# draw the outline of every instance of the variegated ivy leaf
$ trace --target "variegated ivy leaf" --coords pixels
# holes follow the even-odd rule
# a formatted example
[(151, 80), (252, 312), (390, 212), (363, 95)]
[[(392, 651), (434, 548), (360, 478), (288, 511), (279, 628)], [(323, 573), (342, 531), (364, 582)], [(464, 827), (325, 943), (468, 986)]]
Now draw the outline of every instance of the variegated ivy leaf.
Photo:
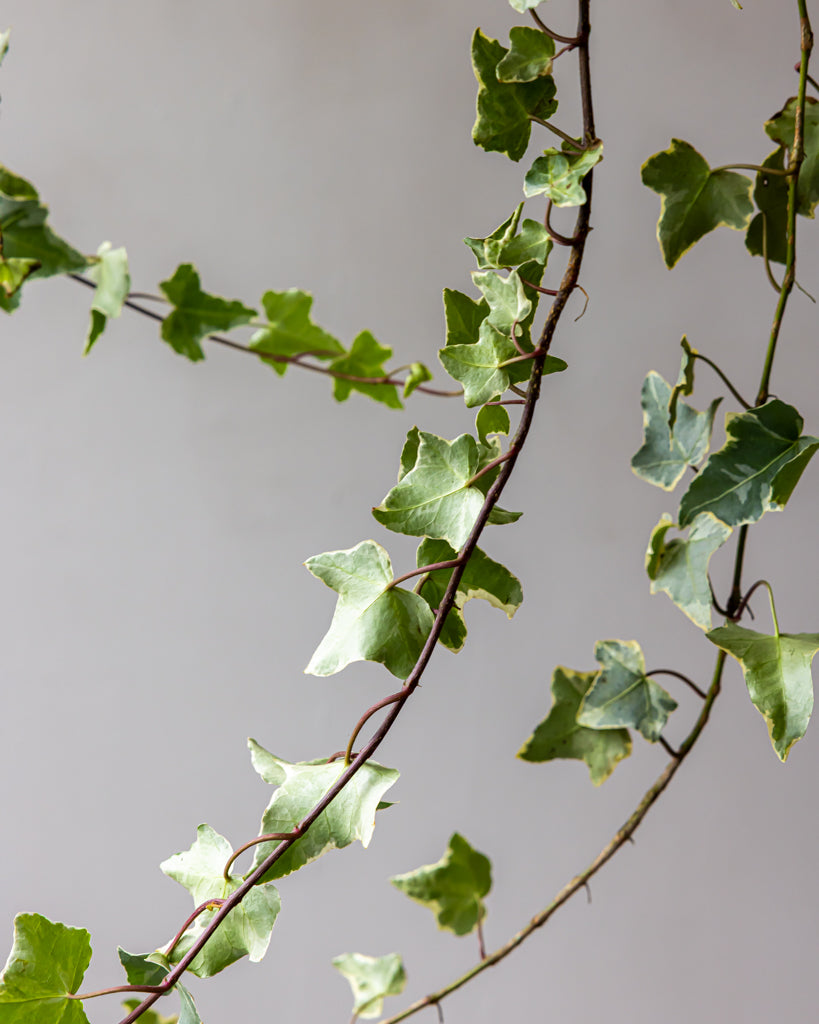
[(526, 11), (534, 9), (540, 5), (545, 0), (509, 0), (511, 7), (520, 13), (526, 13)]
[(694, 389), (694, 375), (697, 350), (692, 348), (688, 342), (687, 337), (683, 336), (680, 343), (683, 350), (680, 369), (676, 383), (671, 393), (668, 409), (668, 422), (669, 430), (673, 431), (676, 422), (677, 410), (677, 404), (681, 395), (691, 396)]
[(390, 954), (377, 958), (358, 953), (348, 953), (333, 958), (332, 964), (347, 980), (351, 987), (354, 1000), (353, 1011), (353, 1018), (372, 1019), (381, 1016), (383, 1008), (383, 1001), (386, 997), (400, 994), (406, 985), (406, 976), (400, 954)]
[[(312, 321), (311, 314), (313, 299), (311, 294), (297, 289), (290, 289), (283, 292), (268, 291), (261, 297), (268, 324), (251, 337), (249, 346), (263, 355), (291, 357), (309, 352), (313, 358), (325, 360), (344, 354), (344, 349), (339, 341)], [(278, 375), (284, 375), (289, 364), (285, 361), (279, 362), (266, 360)]]
[(505, 407), (498, 405), (494, 406), (486, 405), (479, 410), (476, 419), (476, 428), (479, 439), (483, 444), (487, 444), (488, 436), (500, 434), (508, 435), (511, 427), (509, 415)]
[[(329, 368), (334, 372), (360, 377), (384, 377), (388, 375), (383, 363), (392, 356), (392, 349), (381, 345), (369, 331), (363, 331), (354, 340), (350, 351), (341, 355), (332, 361)], [(396, 385), (387, 383), (364, 383), (336, 377), (333, 383), (333, 391), (336, 401), (345, 401), (353, 390), (361, 393), (392, 408), (402, 408)]]
[(603, 158), (603, 143), (598, 142), (579, 153), (571, 150), (560, 151), (553, 149), (547, 149), (544, 154), (536, 159), (524, 178), (524, 194), (528, 197), (544, 194), (557, 207), (574, 207), (584, 205), (588, 199), (581, 183), (591, 169)]
[(410, 365), (407, 377), (404, 383), (403, 394), (405, 398), (410, 396), (419, 386), (433, 379), (431, 371), (423, 364), (419, 362), (415, 362)]
[(202, 291), (198, 272), (192, 264), (181, 264), (171, 278), (160, 283), (159, 287), (174, 309), (164, 318), (161, 329), (161, 336), (175, 351), (193, 361), (201, 360), (205, 358), (200, 342), (209, 334), (249, 323), (256, 314), (255, 310), (245, 306), (237, 300), (228, 300)]
[[(804, 216), (813, 217), (815, 208), (819, 199), (819, 101), (812, 97), (806, 97), (804, 118), (804, 159), (797, 182), (798, 212)], [(794, 143), (797, 97), (792, 97), (779, 112), (765, 124), (765, 129), (770, 138), (785, 149), (790, 150)]]
[(515, 26), (510, 29), (510, 49), (497, 66), (496, 74), (499, 81), (505, 83), (526, 83), (551, 74), (552, 68), (552, 59), (555, 54), (555, 45), (553, 40), (538, 28), (527, 26)]
[[(511, 268), (530, 261), (545, 265), (553, 245), (552, 241), (544, 225), (538, 221), (526, 219), (519, 223), (524, 203), (520, 203), (509, 218), (485, 238), (467, 238), (463, 240), (475, 254), (479, 270)], [(520, 234), (516, 233), (520, 225)]]
[[(131, 954), (119, 947), (118, 952), (119, 958), (125, 970), (129, 984), (142, 986), (159, 984), (171, 970), (171, 963), (165, 955), (157, 951), (146, 954)], [(203, 1024), (189, 990), (178, 981), (173, 988), (179, 994), (180, 1010), (178, 1017), (166, 1018), (160, 1017), (157, 1024)], [(147, 1024), (154, 1024), (149, 1011), (143, 1016)], [(134, 1005), (138, 1005), (141, 1000), (136, 1000)]]
[(108, 319), (119, 317), (130, 288), (130, 279), (127, 254), (125, 248), (112, 249), (110, 242), (105, 242), (98, 248), (97, 261), (88, 268), (87, 275), (97, 286), (93, 297), (91, 311), (91, 321), (84, 354), (88, 354), (95, 342), (105, 329)]
[(457, 290), (447, 288), (443, 290), (443, 295), (446, 323), (446, 345), (472, 344), (478, 340), (480, 326), (489, 313), (489, 306), (485, 299), (477, 301)]

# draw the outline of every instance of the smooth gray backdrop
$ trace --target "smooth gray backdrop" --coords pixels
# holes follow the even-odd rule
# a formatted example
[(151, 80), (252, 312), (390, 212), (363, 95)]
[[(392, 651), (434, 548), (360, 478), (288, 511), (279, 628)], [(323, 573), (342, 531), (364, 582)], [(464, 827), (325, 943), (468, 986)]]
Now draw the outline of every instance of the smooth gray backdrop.
[[(188, 894), (158, 871), (158, 862), (191, 844), (203, 820), (238, 843), (254, 834), (268, 791), (251, 770), (244, 744), (248, 734), (289, 760), (311, 759), (338, 749), (361, 710), (395, 686), (381, 667), (359, 664), (326, 681), (301, 674), (330, 620), (334, 597), (300, 565), (305, 557), (373, 537), (389, 547), (399, 572), (411, 567), (414, 544), (380, 529), (368, 513), (392, 485), (403, 436), (414, 423), (451, 438), (473, 424), (460, 402), (413, 397), (399, 414), (357, 398), (337, 406), (324, 379), (292, 370), (283, 381), (250, 359), (214, 349), (195, 367), (162, 345), (152, 324), (127, 313), (82, 360), (89, 294), (70, 280), (32, 284), (16, 316), (4, 319), (0, 446), (2, 473), (3, 854), (0, 921), (10, 949), (12, 915), (28, 909), (91, 930), (96, 955), (84, 987), (117, 983), (116, 943), (138, 952), (166, 942), (189, 910)], [(652, 667), (674, 666), (705, 681), (715, 652), (665, 596), (650, 597), (642, 559), (650, 527), (677, 501), (635, 479), (627, 462), (640, 443), (639, 385), (649, 368), (674, 377), (681, 334), (727, 367), (749, 397), (756, 389), (775, 296), (737, 233), (722, 229), (667, 272), (654, 239), (659, 199), (640, 185), (639, 164), (678, 136), (697, 146), (713, 164), (761, 160), (772, 147), (761, 126), (796, 89), (797, 4), (748, 0), (741, 14), (726, 0), (595, 2), (593, 59), (599, 133), (605, 142), (583, 282), (592, 300), (582, 321), (565, 320), (554, 348), (571, 370), (549, 381), (531, 441), (503, 503), (526, 512), (517, 527), (491, 530), (484, 546), (522, 577), (527, 600), (512, 624), (492, 608), (468, 607), (471, 642), (458, 659), (441, 650), (379, 757), (403, 773), (370, 847), (334, 853), (282, 883), (283, 910), (263, 965), (242, 964), (193, 989), (206, 1024), (252, 1021), (348, 1021), (350, 994), (329, 962), (339, 952), (404, 953), (409, 977), (406, 998), (418, 997), (474, 962), (476, 943), (437, 931), (430, 914), (390, 887), (387, 877), (437, 859), (456, 828), (494, 861), (486, 942), (499, 945), (593, 857), (663, 765), (663, 750), (642, 743), (601, 790), (593, 789), (582, 764), (527, 765), (513, 756), (549, 707), (549, 678), (556, 663), (590, 670), (597, 638), (639, 639)], [(152, 290), (182, 261), (196, 262), (207, 289), (255, 304), (264, 289), (309, 288), (317, 321), (346, 340), (365, 327), (395, 349), (395, 366), (419, 358), (434, 366), (443, 335), (441, 287), (468, 288), (471, 256), (459, 239), (491, 231), (516, 204), (525, 168), (471, 144), (475, 88), (468, 52), (474, 26), (500, 37), (519, 19), (503, 0), (181, 1), (5, 0), (1, 21), (13, 28), (12, 49), (0, 73), (2, 161), (40, 187), (57, 230), (91, 253), (103, 239), (128, 246), (135, 289)], [(733, 662), (710, 728), (678, 779), (628, 848), (571, 904), (513, 958), (445, 1003), (446, 1024), (509, 1020), (650, 1022), (812, 1020), (817, 1011), (817, 725), (780, 766)], [(774, 582), (784, 630), (819, 630), (814, 464), (786, 514), (769, 516), (750, 536), (746, 579), (763, 574)], [(794, 295), (771, 388), (819, 430), (817, 309), (801, 294)], [(578, 125), (574, 58), (560, 58), (561, 126)], [(804, 222), (800, 282), (819, 293), (816, 225)], [(675, 687), (681, 703), (668, 735), (682, 737), (698, 705)], [(542, 10), (564, 32), (574, 27), (573, 4), (555, 0)], [(117, 1001), (94, 1001), (87, 1013), (98, 1024), (119, 1020)], [(701, 367), (695, 403), (701, 408), (719, 392), (716, 379)], [(732, 554), (714, 559), (714, 581), (725, 594)], [(763, 594), (754, 603), (759, 629), (770, 623)]]

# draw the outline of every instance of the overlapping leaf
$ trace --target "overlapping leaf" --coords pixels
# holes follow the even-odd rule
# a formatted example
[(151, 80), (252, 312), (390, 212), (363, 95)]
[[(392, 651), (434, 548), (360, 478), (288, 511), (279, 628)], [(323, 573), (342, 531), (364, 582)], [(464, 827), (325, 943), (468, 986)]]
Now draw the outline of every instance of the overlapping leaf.
[[(179, 1019), (178, 1015), (166, 1016), (160, 1014), (152, 1008), (142, 1013), (140, 1020), (141, 1024), (179, 1024)], [(141, 1000), (134, 998), (123, 1001), (122, 1006), (128, 1014), (135, 1009), (140, 1004)]]
[(89, 1024), (81, 1002), (67, 997), (77, 992), (91, 959), (90, 935), (87, 931), (52, 922), (38, 914), (19, 914), (15, 917), (13, 947), (0, 977), (0, 1023), (5, 1024)]
[(406, 977), (401, 956), (397, 954), (390, 954), (377, 958), (358, 953), (348, 953), (333, 958), (332, 964), (347, 980), (351, 987), (354, 1000), (353, 1011), (353, 1020), (359, 1018), (370, 1019), (382, 1016), (383, 1002), (386, 997), (401, 994), (406, 984)]
[(208, 334), (229, 329), (250, 322), (256, 314), (255, 310), (247, 307), (237, 300), (228, 300), (202, 291), (198, 272), (192, 264), (181, 264), (170, 279), (160, 283), (160, 288), (174, 308), (162, 323), (161, 336), (175, 351), (193, 361), (204, 360), (204, 353), (200, 343)]
[(359, 660), (381, 662), (393, 674), (404, 680), (414, 666), (432, 626), (433, 619), (427, 604), (414, 593), (391, 585), (394, 579), (389, 555), (383, 547), (370, 539), (350, 549), (328, 552), (309, 558), (305, 563), (308, 570), (339, 595), (330, 628), (313, 655), (305, 671), (313, 675), (324, 676), (336, 673), (352, 662)]
[(491, 890), (491, 865), (488, 858), (473, 849), (466, 839), (456, 832), (451, 838), (447, 850), (438, 862), (420, 867), (414, 871), (391, 878), (391, 883), (411, 898), (429, 908), (435, 915), (439, 928), (451, 931), (458, 935), (464, 935), (474, 930), (487, 914), (483, 899)]
[[(267, 951), (273, 927), (281, 905), (277, 889), (270, 883), (256, 887), (231, 911), (187, 969), (199, 977), (210, 977), (246, 955), (253, 962), (259, 962)], [(233, 852), (230, 843), (206, 824), (198, 826), (196, 840), (189, 850), (173, 856), (159, 865), (162, 871), (188, 889), (196, 907), (209, 900), (227, 898), (240, 886), (241, 880), (232, 877), (227, 881), (222, 873)], [(184, 957), (211, 922), (217, 911), (218, 907), (201, 913), (185, 933), (169, 955), (171, 963), (177, 963)]]
[[(250, 347), (262, 354), (286, 357), (292, 357), (309, 352), (316, 359), (331, 359), (345, 352), (340, 342), (313, 322), (310, 315), (313, 301), (312, 294), (296, 289), (290, 289), (282, 292), (268, 291), (261, 298), (268, 325), (251, 336)], [(277, 374), (284, 375), (289, 364), (285, 361), (280, 362), (268, 361)]]
[(595, 729), (636, 728), (648, 741), (657, 742), (669, 716), (677, 706), (677, 702), (661, 687), (645, 674), (645, 663), (639, 644), (634, 641), (607, 640), (598, 642), (595, 647), (595, 658), (603, 667), (583, 699), (576, 723)]
[(810, 664), (819, 647), (819, 633), (765, 635), (731, 623), (706, 633), (710, 640), (740, 662), (749, 694), (754, 705), (765, 718), (773, 747), (780, 759), (785, 761), (794, 743), (801, 739), (807, 729), (813, 708), (814, 698)]
[(682, 499), (679, 512), (679, 526), (687, 526), (702, 512), (710, 512), (725, 523), (732, 526), (755, 522), (767, 511), (781, 509), (787, 502), (808, 463), (819, 446), (819, 438), (801, 434), (803, 421), (796, 409), (774, 398), (763, 406), (738, 414), (728, 414), (726, 421), (727, 442), (719, 451), (712, 453)]
[(536, 159), (524, 178), (524, 194), (528, 197), (544, 195), (557, 207), (574, 207), (584, 205), (588, 199), (582, 184), (583, 180), (592, 169), (603, 157), (603, 143), (599, 142), (580, 152), (569, 150), (561, 151), (554, 149), (547, 149), (544, 154)]
[[(464, 241), (474, 253), (480, 270), (509, 268), (530, 261), (545, 265), (552, 248), (552, 241), (544, 225), (538, 221), (526, 219), (520, 224), (520, 219), (524, 204), (520, 203), (511, 216), (485, 238), (465, 238)], [(520, 225), (520, 234), (516, 233)]]
[(691, 347), (686, 336), (683, 336), (680, 343), (683, 350), (680, 369), (676, 383), (671, 393), (668, 408), (668, 422), (669, 430), (673, 430), (675, 426), (677, 413), (677, 405), (681, 395), (689, 396), (693, 393), (694, 387), (695, 366), (697, 354), (697, 350)]
[(525, 83), (506, 83), (498, 80), (497, 67), (506, 57), (509, 51), (496, 40), (486, 37), (479, 28), (475, 33), (472, 44), (472, 61), (479, 88), (477, 99), (477, 118), (472, 133), (474, 142), (486, 150), (506, 153), (514, 161), (520, 160), (528, 146), (531, 128), (530, 116), (548, 119), (557, 109), (554, 79), (547, 75)]
[(508, 435), (511, 427), (509, 415), (504, 406), (495, 406), (485, 405), (479, 411), (476, 418), (476, 428), (480, 442), (486, 445), (489, 434), (499, 434)]
[[(360, 377), (387, 377), (387, 372), (383, 364), (392, 356), (392, 349), (381, 345), (369, 331), (363, 331), (354, 340), (350, 351), (333, 360), (329, 367), (333, 372)], [(360, 392), (392, 408), (402, 408), (396, 385), (387, 383), (365, 383), (335, 378), (333, 384), (333, 393), (337, 401), (345, 401), (353, 390)], [(421, 383), (423, 379), (430, 379), (422, 377), (416, 383)]]
[[(760, 170), (757, 174), (754, 190), (754, 200), (759, 211), (750, 223), (746, 236), (745, 246), (752, 255), (761, 256), (766, 255), (769, 261), (785, 264), (787, 256), (788, 179), (780, 174), (767, 174)], [(784, 168), (785, 151), (780, 148), (764, 160), (762, 166), (780, 170)]]
[[(118, 952), (120, 961), (124, 967), (129, 984), (138, 985), (159, 985), (171, 969), (171, 963), (165, 955), (157, 951), (147, 954), (131, 954), (119, 947)], [(158, 1024), (202, 1024), (201, 1020), (190, 992), (185, 986), (178, 982), (172, 988), (178, 993), (180, 1004), (180, 1014), (171, 1018), (160, 1018)], [(149, 1010), (145, 1018), (148, 1024), (152, 1024)]]
[(552, 59), (555, 54), (554, 41), (538, 28), (526, 26), (515, 26), (510, 29), (510, 49), (496, 67), (496, 76), (501, 83), (526, 83), (551, 74), (552, 68)]
[(576, 718), (582, 702), (597, 676), (596, 672), (579, 672), (558, 666), (554, 671), (551, 685), (552, 705), (548, 715), (537, 727), (518, 753), (521, 759), (532, 762), (543, 762), (555, 759), (570, 759), (583, 760), (587, 765), (593, 785), (599, 785), (609, 777), (619, 761), (629, 756), (632, 748), (631, 739), (627, 729), (594, 729), (579, 724)]
[(481, 324), (488, 315), (489, 307), (485, 299), (477, 301), (463, 293), (453, 289), (444, 289), (443, 295), (446, 323), (446, 345), (470, 344), (477, 341)]
[(91, 309), (91, 322), (84, 352), (88, 354), (95, 342), (105, 329), (108, 319), (119, 317), (130, 288), (130, 278), (126, 250), (121, 247), (113, 250), (109, 242), (105, 242), (99, 248), (97, 254), (98, 261), (89, 267), (87, 275), (97, 286), (93, 297)]
[(669, 408), (672, 392), (670, 385), (655, 371), (650, 371), (643, 384), (641, 394), (643, 417), (644, 443), (631, 460), (632, 469), (641, 479), (667, 490), (673, 490), (689, 465), (696, 466), (705, 456), (709, 447), (715, 413), (721, 399), (715, 400), (706, 412), (700, 412), (680, 401), (676, 402), (673, 428), (669, 428)]
[[(278, 879), (313, 861), (330, 849), (343, 848), (358, 840), (367, 848), (372, 837), (376, 812), (386, 792), (398, 778), (399, 772), (369, 760), (355, 775), (304, 835), (299, 839), (277, 860), (264, 877), (264, 881)], [(262, 817), (260, 835), (291, 832), (337, 781), (346, 768), (342, 760), (328, 764), (324, 761), (294, 764), (278, 758), (250, 739), (248, 743), (254, 768), (266, 782), (277, 787)], [(253, 868), (258, 867), (278, 845), (278, 840), (257, 845)]]
[(708, 576), (708, 567), (711, 556), (730, 536), (732, 528), (719, 520), (709, 512), (697, 516), (692, 522), (688, 537), (666, 540), (666, 533), (675, 525), (670, 517), (664, 514), (652, 532), (646, 555), (646, 570), (651, 582), (651, 593), (664, 592), (698, 626), (704, 630), (711, 629), (712, 594)]
[(728, 170), (712, 170), (705, 159), (689, 143), (673, 138), (670, 148), (651, 157), (642, 167), (642, 183), (662, 196), (661, 211), (657, 229), (659, 243), (666, 264), (670, 269), (698, 241), (706, 234), (720, 226), (742, 229), (747, 227), (754, 210), (751, 198), (752, 182), (744, 176)]
[[(797, 183), (798, 213), (813, 218), (816, 205), (819, 200), (819, 101), (812, 97), (806, 97), (804, 124), (804, 158)], [(771, 139), (785, 149), (790, 150), (794, 143), (797, 97), (792, 97), (779, 112), (765, 124), (765, 130)]]

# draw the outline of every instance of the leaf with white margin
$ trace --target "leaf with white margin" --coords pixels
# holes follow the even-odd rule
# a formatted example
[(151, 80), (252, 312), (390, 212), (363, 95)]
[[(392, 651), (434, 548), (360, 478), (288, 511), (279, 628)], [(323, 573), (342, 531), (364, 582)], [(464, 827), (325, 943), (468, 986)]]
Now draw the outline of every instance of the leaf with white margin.
[(552, 59), (555, 54), (554, 40), (538, 28), (527, 26), (515, 26), (510, 29), (510, 47), (508, 52), (495, 68), (498, 81), (506, 83), (519, 83), (530, 82), (544, 76), (550, 75), (552, 71)]
[(376, 958), (358, 953), (349, 953), (337, 956), (332, 961), (333, 966), (346, 978), (351, 987), (354, 1000), (353, 1013), (353, 1020), (359, 1018), (372, 1019), (382, 1015), (384, 997), (402, 994), (406, 983), (406, 976), (400, 954), (395, 953)]
[(108, 319), (119, 317), (131, 285), (126, 248), (112, 249), (110, 242), (103, 242), (97, 252), (97, 261), (89, 266), (86, 276), (97, 285), (91, 305), (91, 322), (83, 355), (87, 355), (98, 338), (105, 329)]
[(528, 198), (543, 194), (557, 207), (574, 207), (584, 205), (588, 199), (582, 184), (583, 179), (603, 157), (603, 142), (597, 142), (581, 152), (566, 150), (547, 149), (544, 154), (536, 159), (524, 178), (524, 193)]

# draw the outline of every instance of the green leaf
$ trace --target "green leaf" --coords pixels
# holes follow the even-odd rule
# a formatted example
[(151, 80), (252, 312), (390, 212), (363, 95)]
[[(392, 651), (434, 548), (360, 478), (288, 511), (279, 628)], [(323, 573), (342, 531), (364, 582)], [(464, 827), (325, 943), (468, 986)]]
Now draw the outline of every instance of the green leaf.
[[(752, 220), (747, 231), (745, 243), (747, 249), (752, 255), (759, 256), (767, 255), (769, 261), (785, 264), (787, 256), (787, 240), (788, 180), (784, 175), (758, 172), (754, 190), (754, 200), (760, 212)], [(764, 160), (762, 166), (777, 169), (784, 169), (785, 151), (780, 148)]]
[(384, 997), (401, 994), (406, 984), (406, 976), (400, 954), (391, 954), (376, 958), (358, 953), (349, 953), (337, 956), (332, 961), (333, 966), (347, 979), (351, 987), (354, 1000), (353, 1019), (362, 1018), (368, 1019), (381, 1017)]
[[(281, 904), (278, 890), (270, 883), (253, 888), (240, 904), (231, 911), (187, 969), (199, 977), (210, 977), (247, 955), (252, 962), (259, 962), (265, 955)], [(232, 877), (227, 881), (223, 876), (224, 867), (234, 851), (230, 843), (206, 824), (198, 826), (196, 840), (189, 850), (173, 856), (159, 865), (162, 871), (189, 890), (196, 907), (210, 899), (225, 899), (239, 888), (242, 880)], [(217, 907), (200, 914), (186, 931), (169, 955), (170, 962), (176, 964), (182, 959), (210, 924), (218, 911)]]
[[(479, 461), (478, 470), (481, 471), (503, 453), (499, 438), (495, 436), (479, 446)], [(488, 525), (504, 525), (513, 523), (521, 518), (522, 513), (508, 511), (496, 505), (489, 514)], [(476, 480), (475, 485), (485, 498), (491, 486), (501, 471), (502, 466), (498, 465), (484, 473)]]
[[(170, 971), (171, 965), (167, 957), (158, 951), (147, 954), (131, 954), (118, 947), (119, 958), (125, 969), (129, 984), (138, 985), (158, 985)], [(180, 1014), (171, 1018), (159, 1018), (160, 1023), (175, 1024), (202, 1024), (191, 993), (178, 981), (173, 987), (180, 999)], [(152, 1020), (151, 1013), (157, 1016), (154, 1011), (148, 1010), (144, 1018), (151, 1024)], [(133, 1006), (139, 1005), (140, 999), (132, 1000)]]
[[(179, 1019), (178, 1015), (168, 1016), (161, 1015), (153, 1009), (149, 1009), (143, 1013), (140, 1018), (141, 1024), (178, 1024)], [(129, 1013), (135, 1009), (140, 1004), (141, 1000), (136, 998), (123, 1001), (122, 1006)]]
[(409, 365), (408, 375), (404, 383), (403, 394), (405, 398), (410, 396), (418, 387), (424, 383), (433, 379), (431, 371), (423, 364), (419, 362), (415, 362)]
[(493, 406), (485, 405), (478, 412), (476, 419), (476, 429), (480, 440), (483, 444), (487, 444), (487, 439), (489, 434), (499, 434), (508, 435), (511, 427), (509, 415), (504, 406)]
[(677, 381), (669, 399), (668, 412), (668, 422), (669, 430), (673, 431), (676, 422), (677, 410), (677, 404), (681, 395), (691, 396), (694, 389), (694, 375), (697, 350), (692, 348), (688, 342), (687, 337), (683, 336), (680, 343), (683, 350), (680, 369)]
[(484, 300), (476, 301), (463, 293), (452, 289), (444, 289), (443, 294), (446, 322), (446, 345), (469, 344), (477, 341), (481, 324), (488, 315), (489, 311), (488, 303)]
[(544, 194), (557, 207), (572, 207), (585, 205), (587, 198), (586, 193), (582, 186), (582, 181), (593, 167), (603, 158), (603, 143), (599, 142), (581, 152), (561, 151), (554, 149), (545, 150), (544, 155), (537, 158), (525, 176), (524, 183), (524, 194), (528, 197)]
[(174, 308), (162, 323), (161, 336), (176, 352), (196, 362), (205, 358), (200, 342), (209, 334), (218, 331), (224, 331), (251, 321), (256, 314), (255, 310), (248, 308), (238, 301), (232, 301), (202, 292), (198, 273), (192, 264), (181, 264), (170, 279), (160, 283), (160, 288)]
[(408, 433), (402, 449), (397, 479), (399, 483), (415, 465), (417, 461), (420, 444), (420, 431), (415, 425)]
[(756, 522), (766, 511), (783, 509), (819, 444), (819, 438), (801, 435), (803, 421), (797, 410), (776, 398), (760, 407), (726, 417), (727, 442), (719, 451), (712, 453), (682, 499), (679, 512), (679, 526), (688, 526), (700, 512), (708, 511), (730, 526)]
[(10, 30), (4, 30), (0, 35), (0, 63), (1, 65), (8, 51), (10, 36)]
[(0, 288), (6, 300), (10, 300), (15, 297), (27, 277), (37, 270), (40, 265), (37, 260), (30, 259), (16, 258), (5, 260), (0, 257)]
[(645, 675), (645, 663), (639, 644), (634, 641), (607, 640), (598, 642), (595, 647), (595, 658), (604, 667), (583, 699), (577, 719), (578, 724), (595, 729), (636, 728), (648, 741), (657, 742), (669, 716), (677, 706), (677, 702), (661, 687)]
[(530, 116), (547, 119), (557, 110), (555, 82), (549, 75), (525, 83), (506, 83), (499, 81), (496, 70), (509, 51), (496, 40), (489, 38), (477, 28), (472, 41), (472, 61), (479, 88), (477, 99), (477, 119), (472, 131), (473, 142), (486, 150), (506, 153), (514, 161), (520, 160), (528, 146), (531, 128)]
[(538, 28), (526, 26), (516, 26), (510, 29), (510, 49), (497, 66), (496, 75), (499, 81), (505, 83), (527, 83), (552, 73), (552, 59), (555, 54), (554, 41)]
[(687, 539), (675, 538), (666, 542), (666, 533), (674, 525), (670, 517), (664, 514), (652, 532), (646, 555), (646, 570), (651, 582), (651, 593), (665, 592), (678, 607), (701, 629), (709, 630), (712, 624), (711, 617), (712, 597), (708, 574), (708, 567), (711, 556), (731, 535), (733, 529), (706, 511), (693, 519)]
[(476, 258), (479, 269), (499, 269), (505, 265), (499, 261), (500, 255), (505, 247), (511, 240), (515, 236), (524, 204), (521, 202), (507, 219), (489, 235), (484, 238), (476, 238), (468, 237), (464, 239), (465, 244), (472, 250)]
[(5, 1024), (89, 1024), (81, 1002), (66, 997), (77, 992), (91, 959), (90, 935), (87, 931), (52, 922), (38, 914), (18, 914), (14, 920), (14, 940), (11, 952), (0, 977), (0, 1023)]
[[(392, 356), (392, 349), (381, 345), (369, 331), (363, 331), (354, 340), (350, 351), (333, 360), (328, 368), (335, 373), (348, 374), (359, 377), (387, 377), (387, 372), (384, 367), (384, 362)], [(337, 401), (345, 401), (353, 390), (366, 395), (392, 408), (402, 408), (396, 385), (385, 383), (365, 383), (335, 378), (333, 384), (334, 396)]]
[(814, 701), (811, 673), (811, 662), (819, 647), (819, 633), (764, 635), (732, 623), (715, 629), (706, 634), (712, 642), (730, 654), (740, 662), (749, 694), (754, 705), (765, 718), (773, 747), (780, 759), (785, 762), (793, 744), (803, 736), (809, 723)]
[(491, 890), (491, 865), (488, 858), (475, 850), (460, 834), (454, 833), (442, 858), (437, 862), (391, 878), (391, 883), (412, 899), (429, 908), (435, 915), (439, 928), (451, 931), (460, 936), (470, 933), (487, 914), (483, 899)]
[(352, 662), (360, 660), (380, 662), (394, 675), (402, 679), (408, 676), (418, 658), (432, 626), (433, 618), (426, 603), (414, 593), (392, 585), (393, 575), (389, 556), (385, 549), (370, 539), (348, 550), (326, 552), (308, 559), (305, 564), (310, 572), (339, 594), (335, 612), (329, 629), (304, 672), (320, 676), (335, 674)]
[(21, 202), (38, 199), (38, 194), (35, 188), (26, 180), (12, 173), (4, 166), (0, 164), (0, 196), (12, 200)]
[(89, 267), (87, 276), (97, 285), (92, 302), (91, 313), (91, 323), (84, 352), (87, 356), (97, 339), (103, 332), (109, 318), (119, 317), (130, 289), (130, 279), (127, 256), (125, 248), (112, 249), (110, 242), (103, 242), (97, 253), (98, 261)]
[[(511, 619), (523, 601), (522, 589), (519, 581), (506, 567), (490, 558), (481, 549), (476, 548), (468, 561), (458, 585), (453, 609), (449, 613), (439, 641), (456, 653), (462, 648), (466, 633), (462, 610), (467, 601), (476, 598), (483, 599), (506, 614)], [(434, 612), (439, 607), (454, 570), (450, 569), (438, 569), (426, 575), (419, 590), (420, 595)], [(425, 539), (419, 546), (416, 558), (418, 567), (456, 559), (458, 553), (444, 541)]]
[(722, 170), (712, 171), (705, 159), (689, 143), (673, 138), (670, 148), (651, 157), (642, 167), (642, 183), (662, 196), (660, 219), (658, 223), (658, 240), (666, 264), (670, 269), (698, 241), (706, 234), (720, 226), (742, 229), (747, 227), (753, 213), (751, 197), (752, 184), (749, 179), (732, 171)]
[[(269, 325), (255, 333), (250, 339), (250, 347), (262, 354), (286, 357), (294, 357), (308, 352), (316, 359), (328, 359), (344, 353), (344, 349), (338, 340), (313, 323), (310, 315), (313, 299), (309, 293), (296, 289), (292, 289), (282, 292), (267, 291), (261, 299)], [(267, 361), (278, 375), (284, 375), (289, 365), (287, 361), (278, 362)]]
[(599, 786), (610, 776), (618, 762), (631, 754), (632, 745), (628, 729), (593, 729), (577, 724), (577, 715), (583, 700), (597, 676), (596, 672), (579, 672), (558, 666), (554, 671), (551, 685), (552, 705), (548, 715), (537, 727), (518, 753), (519, 758), (532, 762), (543, 762), (555, 759), (573, 759), (586, 761), (592, 783)]
[[(804, 128), (804, 145), (805, 155), (797, 183), (798, 213), (812, 218), (819, 198), (819, 101), (811, 97), (806, 97)], [(797, 97), (792, 97), (778, 113), (765, 124), (765, 129), (770, 138), (784, 148), (790, 150), (794, 142)]]
[(650, 371), (643, 384), (641, 394), (643, 417), (644, 443), (631, 460), (632, 469), (639, 478), (667, 490), (673, 490), (689, 465), (696, 466), (705, 456), (709, 447), (715, 413), (721, 399), (715, 400), (706, 412), (700, 412), (682, 402), (675, 403), (676, 414), (673, 429), (669, 429), (669, 408), (672, 392), (670, 385), (655, 371)]
[(520, 233), (510, 240), (502, 249), (498, 257), (499, 265), (503, 267), (514, 267), (531, 261), (545, 267), (553, 246), (553, 242), (544, 225), (540, 222), (527, 218), (522, 221)]
[[(359, 839), (365, 848), (369, 845), (374, 829), (376, 811), (385, 793), (398, 780), (399, 772), (382, 766), (374, 761), (367, 761), (341, 792), (311, 826), (308, 832), (294, 843), (274, 864), (264, 877), (264, 881), (278, 879), (313, 861), (330, 849), (343, 848)], [(248, 743), (254, 768), (266, 782), (277, 787), (262, 817), (260, 834), (291, 832), (340, 778), (346, 769), (343, 760), (292, 764), (274, 756), (251, 738)], [(278, 845), (278, 840), (257, 845), (253, 867), (254, 871)]]

